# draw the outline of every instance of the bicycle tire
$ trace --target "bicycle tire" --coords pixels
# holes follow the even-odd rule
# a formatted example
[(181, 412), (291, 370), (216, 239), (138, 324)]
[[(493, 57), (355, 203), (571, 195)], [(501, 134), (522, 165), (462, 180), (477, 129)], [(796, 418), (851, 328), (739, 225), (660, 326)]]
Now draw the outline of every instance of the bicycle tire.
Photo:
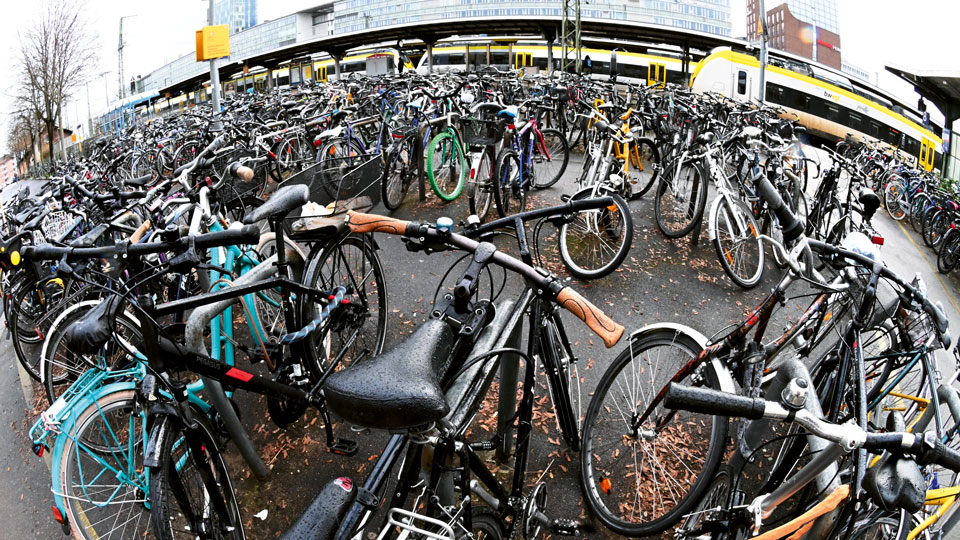
[[(386, 336), (387, 314), (387, 289), (381, 262), (369, 238), (355, 235), (351, 235), (327, 245), (315, 246), (306, 260), (303, 283), (316, 290), (329, 290), (337, 286), (353, 286), (357, 291), (356, 296), (345, 309), (349, 310), (342, 328), (325, 331), (321, 336), (319, 330), (304, 340), (304, 355), (307, 367), (317, 378), (331, 368), (330, 361), (349, 341), (354, 332), (358, 334), (350, 349), (359, 353), (365, 349), (375, 355), (382, 351)], [(301, 296), (299, 309), (302, 323), (310, 322), (319, 312), (320, 306)], [(349, 352), (344, 359), (344, 365), (348, 365), (354, 358)]]
[(536, 170), (532, 184), (533, 189), (544, 189), (555, 185), (563, 175), (569, 163), (570, 151), (567, 139), (558, 129), (544, 129), (540, 131), (543, 139), (538, 138), (534, 139), (532, 163)]
[[(648, 405), (650, 396), (655, 396), (673, 374), (658, 368), (665, 352), (658, 349), (655, 366), (650, 357), (643, 359), (643, 354), (656, 348), (674, 352), (676, 358), (664, 360), (682, 365), (699, 354), (702, 349), (693, 339), (672, 329), (660, 329), (636, 338), (613, 361), (602, 376), (589, 405), (584, 422), (581, 456), (581, 486), (589, 507), (601, 522), (617, 534), (632, 536), (645, 536), (661, 533), (679, 521), (701, 498), (712, 480), (726, 445), (728, 418), (710, 415), (698, 415), (704, 421), (690, 420), (692, 413), (678, 412), (658, 430), (644, 429), (642, 435), (628, 425), (632, 421), (618, 412), (618, 391), (628, 414), (634, 415)], [(669, 463), (676, 464), (680, 455), (699, 456), (702, 467), (698, 473), (685, 464), (686, 473), (667, 474), (667, 469), (660, 463), (660, 470), (648, 475), (636, 469), (649, 463), (655, 468), (653, 462), (664, 449), (669, 449)], [(634, 508), (635, 503), (646, 504), (641, 496), (651, 494), (651, 507), (659, 496), (662, 508), (665, 495), (672, 497), (672, 507), (656, 516), (653, 508)], [(705, 363), (699, 371), (700, 379), (712, 388), (719, 389), (719, 380), (712, 363)], [(650, 378), (650, 391), (638, 394), (637, 386), (641, 381), (628, 381), (627, 387), (616, 384), (621, 374), (629, 370), (628, 377)], [(710, 433), (681, 433), (683, 427), (689, 429), (702, 428)], [(609, 442), (601, 430), (610, 425)], [(613, 461), (608, 465), (601, 466), (600, 460), (606, 460), (608, 455)], [(638, 463), (636, 455), (641, 444), (643, 457)], [(656, 478), (672, 493), (664, 494)], [(601, 415), (610, 415), (610, 420), (603, 418), (597, 419)], [(634, 461), (623, 464), (632, 455)], [(613, 396), (613, 403), (608, 403), (608, 396)], [(639, 359), (639, 365), (634, 366), (634, 359)], [(705, 443), (707, 449), (697, 448)], [(683, 492), (678, 494), (674, 485)], [(623, 517), (614, 512), (626, 513)], [(663, 411), (661, 403), (657, 410)]]
[(654, 141), (645, 137), (638, 139), (632, 144), (629, 158), (630, 164), (627, 180), (632, 184), (631, 200), (639, 199), (648, 192), (659, 178), (660, 166), (660, 156)]
[(897, 221), (902, 221), (907, 215), (907, 211), (904, 207), (904, 199), (905, 187), (901, 181), (892, 181), (885, 186), (884, 191), (884, 201), (886, 209), (891, 218)]
[[(56, 291), (56, 296), (48, 293), (52, 289), (44, 287), (45, 281), (41, 279), (31, 283), (27, 280), (20, 289), (15, 291), (12, 301), (10, 326), (14, 351), (22, 367), (38, 382), (42, 382), (42, 365), (40, 351), (44, 344), (49, 333), (50, 326), (55, 318), (54, 314), (65, 307), (60, 305), (65, 293), (62, 288)], [(28, 312), (24, 305), (29, 295), (31, 305), (36, 302), (39, 312)], [(43, 295), (40, 291), (47, 291), (48, 295)], [(54, 280), (53, 285), (61, 283)]]
[(909, 211), (910, 223), (915, 232), (922, 232), (922, 220), (925, 209), (932, 205), (930, 196), (925, 193), (917, 193), (914, 197), (910, 204)]
[(937, 211), (929, 220), (925, 221), (924, 225), (923, 234), (924, 243), (936, 252), (949, 221), (949, 212), (945, 209)]
[(347, 186), (341, 185), (342, 176), (340, 172), (341, 166), (325, 167), (324, 162), (328, 160), (344, 160), (345, 158), (356, 157), (361, 160), (366, 153), (360, 141), (354, 137), (349, 139), (343, 138), (335, 138), (326, 142), (317, 153), (316, 162), (320, 164), (314, 180), (314, 184), (319, 183), (326, 195), (334, 200), (339, 200), (341, 193), (353, 193), (355, 186)]
[[(697, 225), (701, 222), (706, 202), (707, 188), (707, 176), (698, 163), (686, 162), (679, 165), (681, 169), (678, 173), (674, 171), (667, 175), (661, 175), (655, 199), (655, 212), (657, 225), (661, 232), (666, 238), (680, 238), (690, 234)], [(690, 192), (681, 194), (681, 190)]]
[[(186, 511), (182, 508), (188, 504), (191, 508), (189, 514), (209, 516), (214, 523), (206, 526), (208, 533), (218, 539), (242, 540), (244, 536), (242, 519), (227, 468), (215, 438), (208, 426), (197, 417), (197, 435), (201, 439), (196, 446), (203, 450), (202, 462), (197, 461), (188, 441), (180, 420), (165, 416), (151, 431), (150, 438), (155, 439), (160, 449), (159, 466), (152, 469), (149, 496), (154, 534), (161, 540), (175, 540), (180, 532), (194, 535), (198, 527), (185, 521)], [(214, 516), (214, 511), (210, 506), (211, 493), (200, 477), (191, 482), (184, 482), (183, 476), (197, 470), (196, 464), (211, 471), (227, 510), (228, 516)], [(221, 530), (217, 523), (222, 523), (233, 530)], [(186, 490), (194, 487), (193, 498)], [(173, 487), (178, 483), (185, 489), (179, 490)], [(175, 474), (179, 477), (176, 482), (171, 476)], [(178, 491), (187, 497), (176, 495)]]
[(489, 212), (491, 206), (493, 202), (494, 192), (494, 163), (492, 150), (485, 149), (476, 173), (474, 178), (471, 178), (467, 186), (468, 192), (468, 203), (470, 213), (477, 216), (481, 222), (484, 221)]
[[(100, 397), (77, 417), (73, 437), (68, 437), (60, 453), (60, 492), (65, 503), (68, 522), (74, 538), (93, 540), (144, 538), (151, 529), (150, 511), (142, 501), (146, 498), (146, 472), (139, 482), (120, 480), (105, 467), (113, 467), (125, 472), (129, 464), (138, 464), (138, 471), (143, 462), (143, 438), (129, 440), (128, 433), (144, 433), (145, 412), (137, 403), (137, 397), (134, 389), (109, 393)], [(124, 416), (129, 416), (127, 429), (113, 429), (108, 419), (119, 412), (117, 418), (122, 421)], [(91, 441), (99, 439), (111, 447), (109, 452), (97, 451), (91, 448)], [(119, 501), (104, 505), (102, 500), (91, 500), (92, 496), (111, 494)], [(122, 527), (105, 530), (119, 521)], [(89, 489), (89, 482), (95, 482), (96, 491)], [(112, 481), (118, 482), (114, 485), (105, 485)]]
[[(723, 195), (715, 211), (711, 213), (709, 226), (710, 236), (722, 268), (729, 278), (738, 286), (744, 289), (751, 289), (760, 282), (764, 269), (764, 250), (759, 233), (759, 228), (749, 208), (742, 201)], [(739, 230), (741, 220), (747, 230)], [(739, 221), (735, 215), (739, 213)]]
[(414, 145), (415, 138), (408, 137), (403, 139), (400, 143), (387, 154), (381, 181), (381, 200), (387, 209), (393, 211), (399, 208), (407, 194), (416, 174), (415, 151)]
[[(559, 233), (559, 249), (562, 261), (570, 273), (580, 279), (587, 280), (598, 279), (608, 275), (620, 266), (627, 256), (632, 245), (633, 233), (633, 222), (629, 207), (625, 200), (617, 194), (612, 192), (598, 193), (613, 198), (613, 206), (579, 212), (561, 226)], [(571, 197), (571, 201), (593, 198), (593, 188), (588, 187), (580, 190)], [(605, 247), (607, 238), (616, 243), (614, 248)]]
[(526, 190), (522, 183), (520, 158), (514, 150), (505, 150), (498, 156), (494, 168), (495, 174), (494, 183), (494, 201), (500, 218), (514, 213), (523, 211), (526, 203)]
[[(426, 169), (429, 182), (436, 195), (443, 200), (448, 202), (456, 199), (461, 193), (464, 187), (466, 169), (465, 160), (459, 140), (449, 129), (438, 134), (430, 141), (427, 151), (427, 165)], [(437, 157), (438, 149), (441, 156)]]
[(944, 237), (941, 248), (937, 257), (937, 268), (940, 273), (947, 274), (955, 268), (960, 260), (960, 233), (955, 229), (949, 229)]

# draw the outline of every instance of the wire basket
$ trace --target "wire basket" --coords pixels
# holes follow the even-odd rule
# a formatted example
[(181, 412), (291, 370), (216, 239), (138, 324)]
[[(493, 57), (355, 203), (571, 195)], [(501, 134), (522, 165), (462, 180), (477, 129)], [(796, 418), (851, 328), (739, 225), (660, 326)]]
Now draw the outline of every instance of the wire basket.
[[(374, 205), (379, 202), (380, 196), (379, 182), (382, 175), (383, 161), (380, 154), (364, 154), (344, 157), (324, 157), (303, 170), (283, 181), (280, 186), (302, 184), (309, 186), (311, 201), (324, 205), (334, 202), (338, 205), (342, 202), (363, 196), (369, 197)], [(298, 217), (299, 210), (292, 212), (290, 217)]]
[(930, 315), (925, 310), (913, 308), (901, 299), (898, 306), (895, 319), (902, 335), (912, 348), (918, 348), (930, 342), (927, 348), (931, 350), (939, 349), (942, 345), (939, 339), (929, 339), (936, 334), (936, 329)]
[(503, 138), (504, 126), (500, 121), (472, 117), (462, 119), (461, 126), (461, 130), (465, 146), (484, 146), (493, 145), (499, 142)]

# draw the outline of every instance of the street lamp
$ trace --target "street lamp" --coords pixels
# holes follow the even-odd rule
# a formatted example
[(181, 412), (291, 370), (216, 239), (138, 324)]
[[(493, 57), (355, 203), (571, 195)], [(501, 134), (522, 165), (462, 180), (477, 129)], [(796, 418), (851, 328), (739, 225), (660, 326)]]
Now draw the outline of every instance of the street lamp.
[(125, 95), (125, 91), (123, 77), (123, 49), (125, 45), (123, 38), (123, 21), (124, 19), (136, 17), (138, 15), (129, 15), (120, 17), (119, 30), (118, 59), (118, 70), (119, 92), (119, 96), (122, 101)]

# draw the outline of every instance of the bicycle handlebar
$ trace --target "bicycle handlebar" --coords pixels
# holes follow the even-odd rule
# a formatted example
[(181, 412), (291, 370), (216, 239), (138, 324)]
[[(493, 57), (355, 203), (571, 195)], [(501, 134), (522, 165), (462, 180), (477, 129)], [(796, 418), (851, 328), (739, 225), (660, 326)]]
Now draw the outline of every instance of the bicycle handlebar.
[(915, 455), (919, 464), (933, 463), (960, 472), (960, 452), (946, 446), (934, 432), (919, 434), (903, 432), (869, 433), (853, 423), (835, 424), (825, 421), (805, 409), (791, 410), (776, 402), (742, 396), (713, 389), (692, 387), (672, 382), (668, 384), (664, 399), (664, 407), (719, 416), (741, 417), (752, 419), (765, 418), (797, 423), (818, 437), (840, 444), (847, 451), (863, 448), (869, 450), (891, 450)]
[[(521, 275), (535, 286), (540, 294), (546, 296), (577, 317), (602, 339), (606, 347), (610, 348), (618, 342), (624, 331), (624, 327), (614, 321), (602, 311), (570, 287), (564, 287), (552, 276), (542, 274), (532, 267), (500, 251), (496, 251), (491, 258), (491, 262)], [(378, 232), (416, 238), (428, 238), (471, 253), (475, 252), (480, 242), (458, 234), (438, 231), (435, 227), (421, 223), (400, 220), (384, 216), (348, 211), (348, 225), (353, 232), (360, 233)]]

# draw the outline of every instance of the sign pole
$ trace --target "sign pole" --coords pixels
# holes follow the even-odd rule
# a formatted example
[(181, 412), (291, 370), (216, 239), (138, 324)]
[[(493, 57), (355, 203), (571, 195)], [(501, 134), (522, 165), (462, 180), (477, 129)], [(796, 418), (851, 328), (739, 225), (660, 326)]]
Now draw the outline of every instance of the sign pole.
[(760, 36), (761, 40), (760, 49), (760, 56), (759, 60), (760, 64), (759, 76), (758, 99), (761, 104), (764, 102), (765, 92), (765, 71), (767, 60), (767, 27), (765, 23), (765, 11), (764, 0), (759, 0), (758, 24), (760, 25)]
[[(210, 76), (212, 91), (212, 102), (214, 114), (212, 128), (215, 131), (220, 131), (222, 126), (219, 115), (221, 111), (220, 94), (220, 84), (219, 75), (217, 67), (217, 59), (213, 58), (209, 60), (210, 68)], [(207, 22), (208, 26), (214, 26), (214, 6), (215, 0), (209, 0)]]

